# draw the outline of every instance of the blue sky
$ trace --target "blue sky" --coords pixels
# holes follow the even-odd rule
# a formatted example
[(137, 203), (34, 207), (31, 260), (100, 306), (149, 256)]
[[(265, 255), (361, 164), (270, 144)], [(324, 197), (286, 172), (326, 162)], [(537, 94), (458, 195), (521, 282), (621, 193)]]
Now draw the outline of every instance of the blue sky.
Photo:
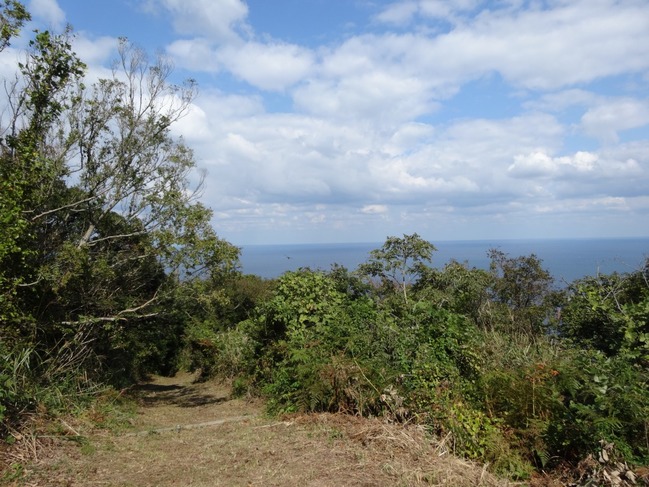
[(102, 77), (115, 55), (116, 39), (122, 35), (151, 52), (162, 51), (176, 64), (175, 76), (196, 78), (200, 92), (187, 115), (172, 129), (194, 149), (198, 166), (208, 170), (203, 202), (213, 209), (216, 233), (238, 245), (257, 243), (377, 242), (389, 235), (417, 232), (429, 240), (649, 236), (649, 1), (639, 0), (34, 0), (26, 2), (35, 19), (29, 28), (72, 25), (77, 34), (74, 47), (89, 66), (88, 78)]

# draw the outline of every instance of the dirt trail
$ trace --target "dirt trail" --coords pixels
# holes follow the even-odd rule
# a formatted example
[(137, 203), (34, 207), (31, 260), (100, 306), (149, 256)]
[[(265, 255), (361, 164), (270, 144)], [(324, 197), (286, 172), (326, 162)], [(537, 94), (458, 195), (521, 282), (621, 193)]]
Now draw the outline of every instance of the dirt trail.
[(21, 485), (76, 486), (298, 486), (302, 487), (341, 486), (508, 485), (495, 479), (482, 468), (452, 457), (426, 439), (421, 430), (343, 415), (317, 415), (297, 416), (281, 421), (264, 418), (261, 403), (231, 398), (228, 389), (216, 383), (194, 383), (192, 375), (182, 374), (174, 378), (157, 378), (138, 387), (136, 392), (142, 402), (132, 428), (121, 434), (94, 434), (81, 447), (74, 445), (62, 446), (29, 468), (30, 473)]

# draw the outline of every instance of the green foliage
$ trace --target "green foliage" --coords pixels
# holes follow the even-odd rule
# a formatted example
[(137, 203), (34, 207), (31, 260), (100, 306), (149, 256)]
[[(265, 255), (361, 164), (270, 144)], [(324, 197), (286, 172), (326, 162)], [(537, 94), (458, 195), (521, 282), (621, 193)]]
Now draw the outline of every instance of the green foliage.
[(377, 249), (370, 252), (370, 258), (368, 262), (359, 266), (359, 273), (370, 278), (379, 278), (384, 290), (389, 295), (391, 290), (398, 289), (402, 296), (404, 303), (408, 305), (408, 286), (427, 269), (426, 263), (431, 261), (433, 252), (437, 250), (433, 244), (423, 239), (416, 233), (411, 235), (404, 235), (403, 238), (397, 237), (388, 237), (381, 249)]
[(630, 363), (625, 357), (607, 357), (599, 351), (577, 350), (573, 359), (566, 370), (562, 371), (559, 391), (563, 407), (549, 424), (547, 434), (548, 445), (555, 454), (564, 458), (582, 458), (586, 452), (594, 452), (602, 441), (614, 443), (617, 449), (628, 462), (646, 465), (649, 461), (649, 444), (647, 440), (649, 429), (649, 374), (647, 369)]
[(250, 337), (254, 346), (254, 360), (251, 365), (257, 384), (269, 398), (269, 407), (275, 411), (353, 411), (368, 412), (378, 410), (378, 397), (388, 371), (376, 368), (384, 354), (374, 305), (370, 298), (347, 295), (339, 290), (339, 281), (324, 273), (305, 269), (285, 274), (275, 284), (273, 298), (258, 308), (256, 316), (241, 323), (236, 330)]
[[(577, 462), (600, 448), (602, 441), (613, 442), (622, 459), (637, 464), (647, 463), (649, 384), (642, 354), (646, 278), (636, 275), (616, 293), (575, 294), (571, 289), (564, 294), (551, 290), (551, 279), (535, 256), (512, 258), (494, 251), (491, 273), (452, 262), (441, 270), (416, 265), (417, 279), (407, 284), (405, 298), (401, 281), (395, 284), (386, 273), (368, 273), (368, 268), (379, 269), (389, 255), (375, 253), (368, 267), (362, 267), (360, 275), (381, 277), (384, 286), (373, 286), (338, 266), (328, 273), (303, 270), (286, 274), (276, 282), (269, 298), (260, 302), (254, 312), (231, 332), (216, 331), (210, 342), (212, 356), (224, 358), (232, 367), (219, 363), (220, 375), (235, 374), (238, 389), (263, 391), (273, 412), (342, 411), (357, 414), (383, 414), (395, 420), (419, 421), (447, 439), (457, 453), (489, 463), (493, 470), (514, 479), (528, 479), (534, 468), (547, 469), (566, 461)], [(587, 322), (602, 311), (618, 331), (614, 348), (608, 350), (610, 356), (587, 348)], [(555, 319), (552, 315), (558, 302), (564, 304), (563, 313)], [(573, 342), (558, 334), (571, 330)]]
[(31, 19), (30, 15), (26, 10), (24, 6), (21, 2), (14, 0), (4, 0), (0, 5), (0, 51), (4, 50), (9, 45), (12, 38), (18, 35), (23, 24)]
[[(274, 297), (265, 308), (262, 318), (266, 331), (261, 337), (263, 342), (270, 339), (274, 341), (269, 350), (269, 354), (262, 360), (263, 367), (260, 371), (267, 382), (264, 389), (271, 397), (271, 407), (280, 410), (331, 410), (341, 406), (340, 400), (337, 396), (342, 391), (337, 387), (341, 373), (349, 367), (327, 370), (333, 356), (346, 347), (349, 336), (350, 317), (345, 310), (345, 295), (336, 290), (334, 282), (323, 273), (302, 270), (294, 273), (287, 273), (278, 281)], [(342, 377), (345, 383), (352, 377)]]
[(562, 335), (573, 340), (582, 345), (592, 347), (605, 353), (610, 356), (623, 355), (638, 363), (649, 364), (649, 260), (642, 269), (627, 275), (601, 275), (594, 278), (586, 278), (572, 284), (568, 291), (568, 296), (561, 312), (561, 321), (557, 329)]
[(523, 480), (529, 478), (533, 471), (531, 464), (524, 459), (516, 449), (512, 447), (503, 433), (500, 420), (492, 418), (483, 412), (461, 401), (455, 401), (445, 410), (443, 431), (448, 432), (451, 436), (453, 443), (454, 451), (467, 457), (489, 463), (495, 473), (506, 476), (515, 480)]
[(240, 329), (230, 329), (219, 332), (212, 330), (209, 323), (193, 324), (187, 328), (185, 337), (188, 360), (187, 368), (191, 370), (200, 370), (200, 377), (204, 380), (215, 377), (227, 379), (234, 379), (251, 372), (254, 362), (255, 343), (250, 336)]
[(542, 261), (534, 254), (513, 258), (496, 249), (491, 249), (488, 254), (491, 260), (490, 269), (494, 279), (492, 286), (492, 299), (495, 319), (491, 323), (491, 328), (502, 328), (509, 332), (522, 332), (531, 335), (539, 335), (545, 332), (545, 323), (554, 311), (554, 304), (551, 300), (553, 279), (547, 270), (542, 268)]
[(469, 267), (452, 259), (442, 270), (434, 269), (426, 270), (414, 288), (417, 294), (418, 299), (429, 301), (439, 307), (471, 318), (474, 323), (482, 326), (490, 320), (490, 292), (493, 282), (493, 276), (485, 270)]
[(253, 317), (256, 307), (270, 297), (274, 283), (254, 276), (240, 274), (232, 269), (223, 269), (218, 272), (212, 272), (210, 277), (183, 282), (178, 289), (172, 306), (178, 317), (185, 325), (181, 365), (190, 370), (200, 370), (202, 380), (216, 376), (233, 380), (242, 374), (250, 372), (256, 343), (246, 331), (244, 322)]
[(0, 342), (0, 411), (5, 416), (0, 424), (0, 437), (4, 437), (7, 425), (19, 422), (21, 415), (37, 407), (49, 414), (72, 412), (83, 405), (88, 404), (102, 388), (93, 379), (87, 367), (93, 354), (88, 345), (87, 337), (77, 335), (64, 342), (59, 343), (55, 353), (48, 355), (41, 355), (32, 347), (26, 346), (9, 349)]
[[(22, 75), (13, 83), (7, 82), (7, 117), (3, 119), (5, 138), (0, 141), (0, 313), (0, 341), (4, 346), (0, 375), (3, 385), (0, 413), (5, 423), (42, 403), (50, 410), (65, 404), (64, 395), (80, 397), (97, 381), (125, 384), (152, 372), (173, 373), (178, 363), (186, 325), (193, 321), (185, 316), (182, 280), (209, 279), (215, 290), (234, 302), (234, 297), (222, 291), (237, 272), (239, 249), (218, 238), (210, 224), (211, 212), (197, 201), (202, 182), (193, 187), (195, 164), (192, 151), (180, 140), (173, 139), (169, 127), (184, 114), (196, 92), (193, 80), (179, 86), (168, 83), (172, 68), (161, 58), (150, 61), (146, 54), (122, 38), (113, 76), (86, 87), (81, 82), (86, 67), (72, 49), (71, 30), (61, 33), (35, 32), (24, 62), (17, 65)], [(18, 2), (5, 1), (0, 14), (2, 49), (28, 16)]]
[[(204, 378), (216, 376), (232, 379), (236, 392), (263, 391), (273, 411), (341, 411), (357, 414), (383, 414), (394, 420), (418, 421), (449, 438), (458, 453), (490, 463), (495, 470), (515, 478), (527, 478), (531, 465), (546, 469), (561, 459), (577, 461), (596, 451), (601, 441), (612, 442), (624, 461), (649, 463), (649, 283), (649, 262), (637, 273), (582, 279), (562, 293), (552, 289), (552, 278), (535, 255), (512, 258), (497, 250), (490, 251), (491, 267), (488, 273), (453, 261), (440, 270), (429, 267), (435, 247), (416, 234), (388, 238), (354, 274), (337, 265), (328, 273), (303, 269), (271, 282), (238, 273), (238, 249), (217, 237), (210, 224), (211, 211), (195, 201), (202, 185), (193, 186), (195, 165), (191, 149), (171, 136), (170, 127), (186, 111), (196, 91), (193, 80), (178, 86), (169, 83), (170, 67), (163, 59), (149, 60), (145, 54), (122, 38), (114, 75), (87, 88), (80, 82), (85, 66), (72, 50), (69, 30), (60, 35), (36, 31), (26, 62), (19, 66), (23, 79), (7, 87), (10, 111), (0, 147), (0, 365), (0, 424), (5, 426), (38, 407), (49, 412), (73, 408), (95, 396), (103, 382), (126, 383), (151, 372), (173, 373), (184, 358), (187, 367), (201, 370)], [(7, 0), (0, 4), (0, 51), (29, 17), (19, 2)]]
[(647, 370), (635, 366), (623, 357), (608, 358), (598, 352), (580, 349), (568, 348), (568, 344), (545, 338), (532, 339), (526, 335), (508, 336), (501, 333), (489, 332), (482, 339), (481, 356), (484, 368), (472, 397), (474, 404), (481, 406), (490, 417), (498, 419), (511, 433), (511, 443), (532, 462), (543, 468), (559, 459), (578, 461), (596, 450), (601, 441), (614, 442), (629, 462), (647, 462), (648, 445), (643, 437), (648, 428), (649, 394)]
[(70, 28), (61, 35), (53, 35), (47, 31), (40, 32), (36, 31), (34, 39), (30, 40), (30, 55), (27, 62), (18, 64), (27, 83), (20, 101), (29, 112), (30, 117), (28, 126), (18, 134), (17, 139), (9, 139), (9, 145), (15, 147), (23, 158), (30, 157), (28, 151), (37, 151), (43, 148), (38, 146), (43, 142), (42, 138), (54, 122), (58, 120), (63, 110), (69, 108), (74, 100), (70, 98), (66, 92), (71, 83), (83, 76), (86, 67), (71, 49)]

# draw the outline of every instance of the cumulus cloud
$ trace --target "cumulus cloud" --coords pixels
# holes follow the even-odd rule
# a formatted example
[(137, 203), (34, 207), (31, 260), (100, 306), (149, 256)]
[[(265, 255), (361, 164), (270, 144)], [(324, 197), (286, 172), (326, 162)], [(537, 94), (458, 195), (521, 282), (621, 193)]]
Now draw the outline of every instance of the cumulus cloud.
[[(649, 140), (637, 130), (649, 124), (649, 105), (639, 80), (649, 72), (649, 4), (636, 0), (580, 0), (547, 2), (460, 0), (409, 0), (363, 4), (377, 10), (364, 27), (360, 19), (344, 36), (318, 46), (314, 36), (303, 42), (297, 33), (283, 40), (277, 31), (265, 32), (248, 17), (248, 4), (242, 0), (141, 0), (167, 14), (176, 34), (165, 47), (177, 66), (200, 78), (201, 92), (186, 116), (171, 129), (193, 147), (199, 166), (208, 169), (204, 202), (215, 210), (216, 229), (248, 242), (258, 233), (260, 239), (298, 240), (311, 232), (330, 231), (334, 240), (381, 238), (384, 234), (443, 229), (445, 238), (480, 237), (518, 225), (522, 237), (561, 216), (615, 214), (610, 220), (598, 219), (597, 223), (631, 222), (649, 214)], [(95, 74), (107, 65), (113, 39), (82, 34), (74, 43)], [(54, 0), (34, 0), (48, 19), (60, 19)], [(473, 91), (476, 87), (492, 85), (501, 93)], [(0, 54), (0, 67), (8, 54)]]
[(376, 16), (376, 20), (389, 24), (404, 25), (410, 22), (418, 16), (423, 18), (440, 19), (451, 21), (456, 20), (459, 15), (476, 8), (482, 3), (482, 0), (448, 0), (444, 1), (440, 0), (409, 0), (391, 3)]
[(176, 40), (167, 46), (167, 52), (176, 62), (177, 66), (190, 70), (200, 72), (218, 72), (221, 65), (216, 51), (211, 41), (203, 38), (196, 38), (192, 39), (186, 39)]
[(259, 204), (287, 201), (297, 204), (358, 204), (367, 211), (391, 205), (417, 204), (424, 201), (437, 206), (443, 204), (482, 205), (498, 194), (512, 193), (511, 183), (507, 176), (507, 165), (522, 150), (531, 151), (541, 143), (550, 148), (555, 144), (557, 124), (551, 117), (537, 115), (506, 120), (461, 122), (436, 130), (428, 124), (405, 123), (388, 132), (367, 125), (323, 120), (314, 116), (253, 113), (240, 119), (210, 120), (210, 136), (198, 155), (212, 173), (219, 174), (210, 181), (215, 185), (213, 206), (219, 208), (222, 196), (233, 198), (244, 194), (247, 201)]
[(56, 29), (59, 30), (64, 26), (66, 19), (65, 12), (61, 9), (56, 0), (31, 0), (29, 3), (28, 9), (34, 18), (43, 21), (47, 24)]
[(602, 96), (587, 90), (581, 89), (567, 89), (549, 93), (543, 95), (537, 99), (525, 102), (523, 106), (528, 109), (554, 112), (561, 111), (574, 107), (589, 106), (593, 105), (601, 100)]
[(242, 45), (229, 46), (219, 51), (218, 57), (225, 66), (234, 74), (252, 85), (265, 90), (281, 90), (305, 78), (312, 68), (314, 61), (314, 56), (309, 50), (292, 44), (280, 43), (274, 43), (264, 44), (256, 42), (248, 42)]
[(508, 167), (508, 171), (512, 176), (521, 178), (552, 177), (564, 174), (568, 171), (575, 171), (579, 173), (587, 173), (595, 170), (598, 162), (598, 156), (592, 153), (579, 151), (574, 156), (552, 157), (542, 152), (536, 152), (525, 155), (519, 155), (515, 156), (514, 163)]
[(429, 76), (428, 70), (413, 59), (407, 59), (417, 41), (410, 36), (387, 35), (383, 36), (371, 35), (352, 38), (340, 45), (321, 54), (319, 64), (310, 78), (296, 89), (293, 95), (297, 108), (316, 115), (343, 119), (372, 120), (381, 125), (397, 124), (435, 111), (438, 107), (438, 99), (449, 94), (441, 87), (444, 83), (434, 76)]
[[(642, 72), (649, 67), (649, 57), (645, 46), (649, 45), (649, 8), (641, 3), (630, 1), (615, 3), (610, 1), (592, 2), (583, 0), (561, 2), (551, 8), (518, 10), (504, 9), (483, 10), (480, 15), (466, 18), (448, 32), (430, 36), (419, 34), (411, 38), (410, 58), (420, 66), (427, 66), (440, 77), (450, 77), (458, 82), (493, 71), (501, 73), (505, 78), (526, 88), (537, 89), (555, 89), (593, 80), (599, 77), (613, 75), (628, 71)], [(430, 14), (443, 15), (443, 3), (431, 2)], [(477, 2), (466, 2), (467, 10), (477, 6)], [(424, 1), (418, 8), (423, 9)]]
[(351, 77), (336, 81), (314, 81), (295, 90), (294, 97), (297, 107), (315, 115), (334, 118), (370, 120), (378, 124), (391, 124), (413, 119), (433, 111), (436, 105), (427, 95), (425, 83), (415, 78), (406, 78), (386, 72), (370, 72), (357, 77)]
[(401, 2), (390, 4), (381, 12), (376, 16), (376, 20), (391, 24), (403, 25), (409, 23), (419, 10), (418, 2), (414, 1), (408, 1), (404, 2)]
[(75, 53), (88, 65), (92, 67), (101, 66), (110, 62), (115, 55), (118, 44), (118, 39), (114, 37), (103, 36), (98, 38), (89, 37), (83, 33), (73, 38), (73, 48)]
[(163, 7), (170, 13), (174, 27), (179, 34), (190, 36), (203, 37), (218, 41), (230, 41), (238, 37), (237, 28), (245, 28), (245, 20), (248, 14), (248, 6), (243, 0), (221, 0), (217, 1), (207, 0), (147, 0), (148, 8), (152, 10), (156, 8)]
[(581, 118), (581, 127), (586, 134), (599, 138), (607, 142), (617, 142), (619, 131), (642, 127), (649, 124), (649, 101), (645, 100), (623, 99), (617, 99), (604, 102), (588, 110)]

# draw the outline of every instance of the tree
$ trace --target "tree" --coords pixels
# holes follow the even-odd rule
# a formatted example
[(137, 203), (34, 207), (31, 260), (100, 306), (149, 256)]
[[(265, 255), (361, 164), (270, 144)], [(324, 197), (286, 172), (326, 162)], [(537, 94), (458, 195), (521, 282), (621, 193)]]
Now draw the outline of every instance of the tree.
[(68, 88), (83, 75), (84, 65), (71, 50), (69, 31), (59, 36), (54, 36), (47, 32), (36, 32), (25, 61), (17, 64), (22, 75), (9, 85), (6, 103), (10, 117), (6, 126), (2, 127), (0, 183), (0, 217), (7, 229), (0, 238), (0, 303), (4, 309), (0, 314), (2, 320), (31, 322), (19, 309), (31, 310), (31, 306), (20, 306), (17, 301), (42, 280), (38, 277), (39, 255), (51, 255), (48, 251), (56, 238), (48, 230), (53, 226), (50, 219), (64, 192), (67, 173), (61, 160), (47, 144), (47, 136), (55, 126), (62, 112), (68, 105)]
[(508, 310), (510, 325), (513, 330), (520, 330), (530, 334), (539, 333), (551, 307), (548, 299), (551, 295), (553, 279), (549, 272), (542, 267), (542, 261), (534, 254), (512, 258), (500, 250), (492, 249), (487, 253), (491, 259), (490, 270), (494, 279), (492, 288), (493, 298), (496, 302), (506, 306)]
[(408, 305), (408, 288), (422, 273), (426, 266), (432, 259), (432, 253), (437, 250), (434, 245), (423, 239), (416, 233), (409, 235), (405, 235), (401, 238), (392, 236), (387, 238), (381, 249), (371, 250), (369, 261), (361, 265), (358, 270), (361, 275), (380, 279), (383, 284), (399, 289), (403, 298), (404, 304)]
[(172, 66), (161, 56), (151, 62), (145, 53), (122, 38), (112, 76), (87, 87), (81, 82), (85, 67), (72, 50), (69, 29), (59, 36), (37, 31), (26, 60), (19, 65), (22, 79), (12, 84), (7, 102), (11, 116), (4, 128), (0, 186), (9, 189), (0, 200), (0, 221), (10, 222), (12, 233), (0, 240), (0, 296), (8, 303), (1, 312), (0, 334), (48, 348), (83, 331), (105, 359), (118, 352), (126, 365), (138, 348), (133, 341), (147, 340), (150, 348), (165, 332), (170, 303), (180, 281), (215, 273), (237, 273), (238, 249), (217, 237), (210, 223), (211, 211), (198, 202), (203, 178), (197, 173), (192, 151), (179, 139), (172, 137), (169, 127), (185, 113), (196, 92), (193, 79), (179, 86), (169, 83)]
[(12, 275), (11, 268), (15, 266), (14, 261), (22, 259), (21, 249), (19, 243), (20, 238), (26, 230), (27, 222), (23, 217), (20, 202), (22, 190), (19, 184), (11, 178), (11, 172), (3, 157), (0, 161), (0, 226), (1, 230), (0, 235), (0, 323), (8, 320), (16, 314), (15, 305), (15, 295), (18, 282)]
[(494, 280), (488, 271), (476, 268), (469, 268), (466, 263), (461, 263), (455, 260), (451, 260), (440, 270), (431, 268), (422, 274), (414, 289), (418, 296), (432, 302), (438, 307), (462, 314), (472, 319), (475, 324), (483, 324), (487, 314), (490, 303), (489, 290)]
[(21, 2), (14, 0), (4, 0), (0, 5), (0, 51), (4, 50), (10, 43), (11, 39), (17, 35), (26, 21), (30, 20), (30, 16)]
[(583, 346), (591, 347), (603, 352), (608, 356), (620, 355), (635, 362), (649, 364), (649, 259), (643, 268), (630, 274), (615, 274), (584, 278), (572, 283), (566, 292), (567, 298), (562, 310), (558, 330), (561, 335), (571, 339)]

